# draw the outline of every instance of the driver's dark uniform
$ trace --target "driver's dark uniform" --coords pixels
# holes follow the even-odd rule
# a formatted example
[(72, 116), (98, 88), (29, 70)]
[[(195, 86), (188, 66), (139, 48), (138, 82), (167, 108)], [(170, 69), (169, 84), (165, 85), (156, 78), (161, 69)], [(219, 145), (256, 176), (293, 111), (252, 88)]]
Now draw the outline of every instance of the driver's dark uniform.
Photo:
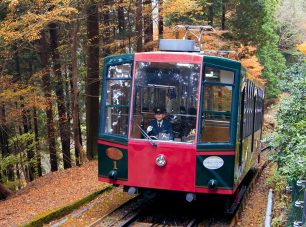
[(162, 120), (162, 123), (160, 127), (159, 128), (158, 121), (156, 119), (149, 122), (149, 124), (148, 129), (151, 125), (152, 129), (151, 131), (148, 131), (148, 135), (150, 136), (154, 136), (158, 138), (159, 134), (160, 133), (164, 133), (169, 134), (169, 139), (171, 140), (175, 139), (174, 138), (173, 132), (171, 124), (168, 120)]

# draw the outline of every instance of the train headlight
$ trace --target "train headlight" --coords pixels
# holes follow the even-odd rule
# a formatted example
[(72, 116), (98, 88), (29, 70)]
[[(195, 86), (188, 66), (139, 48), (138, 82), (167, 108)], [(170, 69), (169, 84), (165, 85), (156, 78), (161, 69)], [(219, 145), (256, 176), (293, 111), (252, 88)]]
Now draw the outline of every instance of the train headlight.
[(155, 161), (156, 165), (160, 167), (162, 167), (166, 165), (167, 161), (166, 162), (166, 158), (163, 154), (159, 154), (161, 155), (158, 155)]

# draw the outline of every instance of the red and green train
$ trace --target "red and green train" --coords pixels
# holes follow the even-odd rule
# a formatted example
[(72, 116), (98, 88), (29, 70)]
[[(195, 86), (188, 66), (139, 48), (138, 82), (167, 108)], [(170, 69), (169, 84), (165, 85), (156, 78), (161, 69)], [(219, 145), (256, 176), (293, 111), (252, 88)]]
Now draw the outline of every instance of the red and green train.
[[(208, 56), (197, 53), (175, 52), (149, 52), (145, 53), (125, 54), (106, 57), (104, 62), (98, 143), (98, 170), (99, 180), (116, 185), (123, 185), (125, 190), (131, 194), (136, 193), (151, 193), (157, 191), (181, 192), (185, 194), (188, 201), (192, 201), (198, 195), (214, 195), (218, 194), (233, 196), (238, 191), (242, 181), (260, 154), (260, 144), (263, 113), (264, 91), (262, 85), (250, 79), (248, 74), (238, 61), (220, 57)], [(170, 140), (158, 139), (153, 140), (146, 133), (147, 125), (154, 117), (154, 108), (162, 106), (165, 110), (168, 119), (172, 125), (174, 139)]]

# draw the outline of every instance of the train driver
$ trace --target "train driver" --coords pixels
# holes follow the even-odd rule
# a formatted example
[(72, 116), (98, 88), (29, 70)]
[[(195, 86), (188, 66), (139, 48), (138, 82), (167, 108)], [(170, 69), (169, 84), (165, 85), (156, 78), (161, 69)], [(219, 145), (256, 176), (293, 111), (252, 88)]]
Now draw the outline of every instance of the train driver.
[(154, 117), (155, 119), (149, 122), (149, 127), (148, 125), (147, 131), (148, 135), (160, 140), (172, 140), (174, 139), (173, 132), (171, 124), (168, 120), (165, 119), (165, 109), (161, 107), (158, 107), (154, 108)]

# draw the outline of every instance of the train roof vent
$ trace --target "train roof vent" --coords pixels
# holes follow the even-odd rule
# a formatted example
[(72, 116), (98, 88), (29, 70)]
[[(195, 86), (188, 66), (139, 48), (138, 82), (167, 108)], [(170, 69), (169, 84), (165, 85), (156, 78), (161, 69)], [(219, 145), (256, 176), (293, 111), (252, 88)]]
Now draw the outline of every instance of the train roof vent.
[(195, 49), (195, 41), (193, 40), (174, 39), (173, 39), (160, 39), (159, 47), (161, 51), (176, 51), (180, 52), (180, 51), (184, 52), (188, 52), (201, 51)]
[[(202, 37), (206, 31), (214, 31), (213, 27), (209, 25), (200, 26), (190, 25), (176, 25), (175, 28), (176, 37), (177, 39), (161, 39), (159, 45), (161, 51), (174, 51), (195, 52), (199, 52), (203, 51), (203, 44)], [(183, 39), (178, 39), (179, 36), (179, 30), (183, 30), (184, 34), (185, 32)], [(192, 40), (190, 37), (194, 36), (197, 40)]]

